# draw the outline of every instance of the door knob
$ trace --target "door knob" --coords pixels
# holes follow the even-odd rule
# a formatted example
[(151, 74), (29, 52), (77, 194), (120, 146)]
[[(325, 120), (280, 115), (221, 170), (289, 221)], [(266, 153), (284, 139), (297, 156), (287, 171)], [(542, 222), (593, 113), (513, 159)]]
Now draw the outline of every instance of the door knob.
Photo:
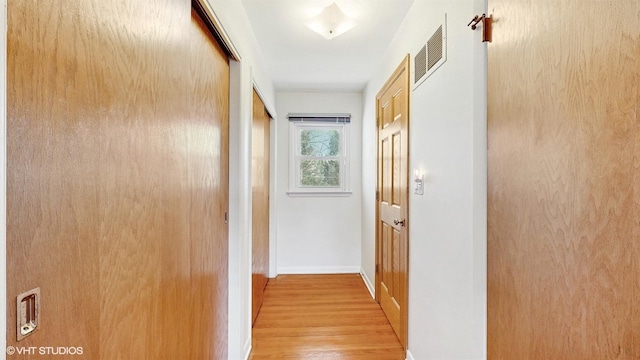
[(404, 227), (405, 225), (405, 219), (400, 220), (396, 219), (394, 219), (394, 224), (396, 225), (400, 225)]

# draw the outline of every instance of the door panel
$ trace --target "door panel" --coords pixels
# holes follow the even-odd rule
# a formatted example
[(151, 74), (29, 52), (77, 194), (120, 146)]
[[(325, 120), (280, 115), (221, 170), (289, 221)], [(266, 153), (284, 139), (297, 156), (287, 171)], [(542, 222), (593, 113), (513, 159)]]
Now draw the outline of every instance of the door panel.
[[(75, 24), (80, 11), (58, 6), (57, 2), (10, 1), (8, 5), (7, 114), (7, 345), (25, 347), (46, 345), (83, 346), (86, 358), (99, 358), (100, 289), (98, 281), (99, 271), (99, 253), (96, 247), (99, 229), (99, 195), (97, 167), (100, 162), (100, 152), (94, 145), (101, 114), (85, 109), (100, 109), (100, 44), (94, 41), (98, 24), (86, 24), (84, 33), (75, 30)], [(36, 287), (41, 287), (41, 320), (34, 334), (16, 344), (16, 295)], [(59, 41), (47, 34), (66, 34), (71, 41)], [(80, 50), (74, 48), (72, 41), (86, 43)], [(60, 76), (53, 76), (59, 68)]]
[(488, 99), (488, 358), (496, 359), (640, 359), (640, 301), (639, 222), (638, 162), (640, 138), (638, 108), (640, 68), (640, 3), (636, 0), (589, 1), (569, 0), (560, 2), (517, 0), (489, 0), (489, 9), (494, 18), (493, 41), (489, 46)]
[(270, 117), (265, 108), (264, 104), (254, 89), (253, 96), (252, 164), (252, 250), (252, 319), (254, 323), (264, 299), (264, 290), (268, 282), (269, 266), (269, 200), (270, 178), (270, 141)]
[(189, 61), (190, 69), (189, 108), (190, 118), (187, 139), (189, 154), (188, 166), (190, 213), (189, 233), (191, 246), (190, 251), (190, 309), (189, 313), (191, 326), (187, 325), (190, 335), (190, 359), (227, 359), (228, 323), (228, 229), (224, 214), (228, 211), (229, 165), (228, 160), (229, 136), (229, 64), (226, 54), (193, 9), (191, 15)]
[[(7, 344), (15, 347), (62, 346), (82, 347), (85, 359), (227, 359), (227, 226), (223, 219), (228, 207), (228, 59), (187, 2), (119, 1), (44, 2), (33, 0), (20, 0), (8, 2), (8, 107), (7, 316)], [(15, 337), (15, 295), (37, 286), (41, 286), (41, 322), (36, 333), (17, 343)], [(19, 358), (42, 358), (39, 354)]]
[(376, 290), (377, 298), (402, 344), (406, 349), (407, 315), (407, 295), (408, 247), (408, 233), (406, 225), (408, 220), (408, 128), (409, 114), (408, 97), (409, 85), (407, 57), (377, 96), (378, 132), (378, 174), (377, 239), (377, 257)]

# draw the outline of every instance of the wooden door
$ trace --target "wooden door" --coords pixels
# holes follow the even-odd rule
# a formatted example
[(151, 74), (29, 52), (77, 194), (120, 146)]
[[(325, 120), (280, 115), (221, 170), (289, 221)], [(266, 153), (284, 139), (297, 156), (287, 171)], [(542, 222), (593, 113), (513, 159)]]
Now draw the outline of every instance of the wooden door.
[(493, 42), (489, 45), (488, 100), (488, 359), (640, 359), (640, 164), (640, 3), (636, 0), (565, 0), (561, 1), (489, 0), (489, 11), (494, 17)]
[[(97, 24), (85, 24), (83, 31), (75, 28), (80, 12), (74, 6), (34, 1), (8, 1), (7, 6), (7, 307), (7, 345), (16, 347), (63, 346), (82, 347), (86, 358), (100, 358), (100, 330), (99, 235), (100, 222), (98, 168), (101, 158), (94, 136), (99, 133), (101, 96), (100, 73), (97, 66), (102, 51), (96, 38)], [(16, 337), (16, 295), (40, 286), (41, 305), (38, 326), (33, 334), (18, 343)], [(36, 352), (19, 358), (35, 358), (41, 356)], [(85, 40), (80, 49), (75, 48), (75, 44)]]
[[(227, 254), (228, 238), (224, 215), (228, 207), (228, 106), (229, 66), (227, 56), (188, 2), (85, 0), (81, 2), (18, 0), (8, 2), (8, 53), (7, 282), (7, 345), (18, 347), (82, 347), (83, 359), (227, 359)], [(41, 319), (38, 330), (24, 340), (16, 342), (16, 295), (37, 286), (41, 288)], [(37, 353), (20, 359), (44, 357)]]
[(376, 297), (389, 320), (403, 347), (407, 347), (408, 261), (408, 153), (409, 111), (409, 57), (407, 56), (377, 95), (377, 127), (378, 139), (377, 200), (376, 239), (377, 243), (376, 284)]
[(264, 290), (268, 282), (269, 268), (269, 200), (270, 178), (270, 117), (266, 110), (264, 105), (257, 92), (253, 90), (253, 97), (252, 153), (252, 319), (254, 323), (264, 299)]

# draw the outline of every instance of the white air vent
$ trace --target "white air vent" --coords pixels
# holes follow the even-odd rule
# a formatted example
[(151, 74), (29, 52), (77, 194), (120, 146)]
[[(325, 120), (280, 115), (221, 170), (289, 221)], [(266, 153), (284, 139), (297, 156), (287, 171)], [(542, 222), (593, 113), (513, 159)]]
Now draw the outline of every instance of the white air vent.
[(414, 83), (417, 83), (420, 79), (426, 75), (427, 69), (427, 45), (422, 47), (422, 48), (415, 57), (414, 60), (415, 67), (414, 74)]
[(443, 44), (444, 41), (443, 36), (443, 30), (441, 25), (427, 42), (428, 51), (427, 58), (427, 70), (432, 70), (443, 57), (443, 51), (444, 53)]
[(443, 23), (438, 25), (434, 32), (429, 37), (427, 41), (414, 56), (413, 66), (414, 84), (413, 89), (415, 90), (420, 85), (446, 61), (446, 14), (445, 14)]

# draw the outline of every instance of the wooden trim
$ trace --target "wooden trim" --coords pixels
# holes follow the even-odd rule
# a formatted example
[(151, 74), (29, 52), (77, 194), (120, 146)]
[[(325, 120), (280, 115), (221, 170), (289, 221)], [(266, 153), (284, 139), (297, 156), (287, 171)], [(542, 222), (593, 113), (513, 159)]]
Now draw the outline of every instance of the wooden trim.
[(405, 279), (403, 312), (401, 313), (404, 323), (404, 345), (405, 353), (408, 349), (408, 307), (409, 291), (410, 241), (410, 236), (411, 220), (409, 214), (410, 201), (409, 196), (411, 189), (411, 184), (410, 182), (412, 178), (411, 167), (410, 144), (411, 103), (411, 96), (412, 92), (411, 83), (411, 79), (410, 54), (407, 54), (402, 65), (405, 69), (406, 73), (404, 80), (407, 91), (407, 131), (406, 146), (407, 150), (406, 155), (407, 160), (406, 177), (406, 186), (404, 189), (404, 196), (406, 200), (405, 213), (406, 225), (405, 223), (406, 239), (405, 252), (406, 264), (406, 275)]
[(203, 21), (208, 29), (221, 46), (229, 58), (236, 61), (241, 61), (241, 57), (239, 52), (236, 48), (213, 10), (207, 0), (192, 0), (192, 6), (196, 11)]
[(403, 329), (404, 338), (400, 342), (405, 344), (405, 351), (408, 347), (408, 305), (409, 271), (409, 232), (411, 223), (409, 213), (410, 173), (409, 169), (411, 162), (409, 151), (410, 139), (410, 113), (411, 103), (410, 96), (412, 90), (410, 84), (410, 54), (407, 54), (400, 64), (383, 86), (376, 96), (376, 152), (377, 156), (376, 161), (376, 191), (375, 214), (375, 289), (375, 300), (380, 304), (380, 289), (381, 278), (379, 274), (379, 267), (382, 261), (380, 247), (380, 232), (379, 228), (380, 218), (380, 203), (381, 195), (383, 190), (380, 185), (380, 166), (381, 150), (379, 146), (380, 132), (380, 116), (379, 112), (380, 104), (380, 98), (404, 72), (405, 74), (404, 84), (407, 91), (407, 137), (406, 141), (407, 151), (406, 187), (404, 189), (402, 196), (406, 200), (406, 205), (403, 210), (406, 221), (405, 229), (406, 235), (406, 253), (404, 254), (406, 263), (406, 274), (404, 292), (401, 307), (401, 322)]
[(376, 107), (376, 120), (375, 124), (376, 130), (376, 177), (375, 210), (375, 254), (374, 277), (374, 291), (375, 289), (374, 297), (376, 302), (380, 303), (380, 281), (379, 268), (381, 263), (379, 246), (380, 246), (379, 242), (380, 232), (379, 228), (380, 214), (380, 196), (381, 192), (380, 179), (380, 152), (381, 150), (379, 145), (380, 141), (380, 116), (379, 112), (380, 106), (380, 99), (378, 94), (375, 101)]

